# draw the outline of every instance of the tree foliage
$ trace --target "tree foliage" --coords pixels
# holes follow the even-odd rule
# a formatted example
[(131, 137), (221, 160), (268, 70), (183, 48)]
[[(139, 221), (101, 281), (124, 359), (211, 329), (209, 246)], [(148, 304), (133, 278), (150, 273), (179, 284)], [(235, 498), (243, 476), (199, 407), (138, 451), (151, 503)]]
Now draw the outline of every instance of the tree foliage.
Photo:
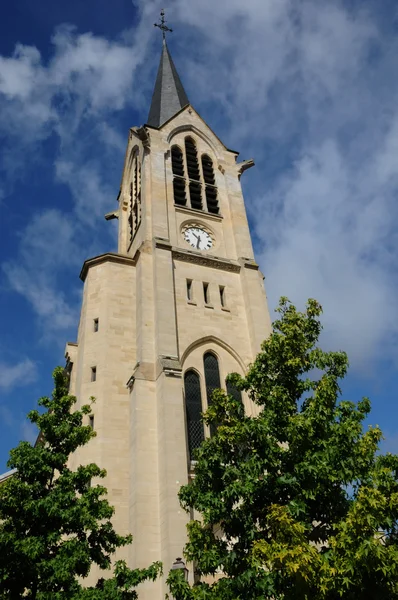
[(194, 482), (180, 489), (180, 503), (188, 511), (196, 511), (202, 516), (188, 525), (189, 540), (184, 555), (193, 565), (201, 581), (191, 587), (178, 572), (171, 572), (168, 581), (172, 594), (177, 600), (216, 599), (225, 600), (272, 599), (277, 600), (398, 599), (398, 457), (390, 454), (381, 455), (377, 449), (383, 434), (377, 426), (364, 430), (363, 421), (371, 409), (367, 397), (356, 403), (340, 400), (339, 380), (346, 375), (348, 361), (345, 352), (324, 352), (318, 347), (321, 307), (316, 301), (309, 299), (305, 313), (298, 312), (286, 298), (282, 297), (272, 335), (264, 342), (260, 353), (244, 379), (235, 374), (230, 377), (234, 384), (247, 393), (258, 409), (258, 416), (246, 417), (242, 404), (220, 390), (214, 393), (212, 403), (204, 417), (206, 423), (217, 427), (217, 432), (197, 450)]
[(85, 588), (82, 583), (94, 564), (103, 571), (111, 568), (111, 557), (115, 550), (131, 542), (131, 536), (121, 536), (116, 533), (110, 520), (114, 512), (105, 497), (106, 489), (100, 485), (91, 485), (92, 478), (104, 478), (106, 473), (95, 464), (80, 466), (74, 471), (69, 468), (68, 459), (73, 452), (90, 441), (95, 434), (91, 427), (83, 425), (83, 417), (91, 412), (90, 404), (73, 411), (76, 398), (68, 394), (67, 380), (62, 367), (54, 370), (55, 387), (51, 398), (40, 398), (39, 403), (46, 411), (42, 414), (35, 410), (29, 413), (28, 418), (37, 425), (43, 442), (34, 447), (27, 442), (22, 442), (11, 451), (8, 466), (18, 471), (0, 487), (0, 598), (11, 600), (23, 598), (37, 600), (131, 600), (137, 598), (135, 587), (141, 582), (148, 579), (154, 580), (161, 571), (161, 565), (156, 563), (146, 569), (130, 570), (122, 560), (116, 563), (113, 576), (99, 580), (95, 587)]

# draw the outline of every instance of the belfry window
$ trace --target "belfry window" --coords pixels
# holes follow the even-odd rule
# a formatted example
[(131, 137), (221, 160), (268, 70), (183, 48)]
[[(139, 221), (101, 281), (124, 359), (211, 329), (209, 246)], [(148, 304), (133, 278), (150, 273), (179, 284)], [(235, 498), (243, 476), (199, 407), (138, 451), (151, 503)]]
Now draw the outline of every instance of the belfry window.
[(188, 445), (190, 459), (192, 460), (194, 449), (200, 446), (204, 439), (204, 427), (201, 415), (202, 411), (202, 402), (199, 376), (194, 370), (190, 370), (185, 373), (184, 380), (186, 416), (187, 418)]
[(186, 137), (184, 145), (185, 155), (185, 163), (183, 152), (178, 146), (172, 146), (171, 151), (171, 157), (173, 177), (174, 204), (181, 206), (187, 206), (196, 210), (207, 210), (208, 213), (218, 214), (219, 210), (217, 190), (212, 159), (206, 154), (201, 157), (201, 169), (200, 166), (197, 148), (195, 141), (190, 137)]
[(133, 239), (141, 220), (141, 170), (138, 151), (135, 151), (133, 155), (131, 166), (132, 172), (131, 172), (129, 217), (130, 239), (130, 243)]
[(215, 178), (214, 174), (213, 163), (211, 159), (208, 155), (202, 155), (202, 164), (203, 176), (205, 184), (205, 194), (208, 213), (218, 214), (219, 210), (217, 194), (217, 189), (215, 183)]
[[(219, 369), (218, 360), (216, 356), (212, 353), (209, 352), (204, 355), (204, 368), (206, 389), (207, 401), (208, 406), (210, 406), (212, 401), (212, 395), (215, 390), (221, 388), (220, 376)], [(215, 431), (215, 427), (213, 424), (210, 428), (210, 434), (214, 435)]]
[(173, 178), (174, 200), (175, 204), (186, 206), (186, 198), (185, 181), (184, 170), (183, 155), (181, 149), (177, 146), (173, 146), (171, 150), (172, 164)]
[(190, 198), (191, 208), (202, 210), (202, 187), (200, 177), (199, 165), (196, 146), (194, 141), (189, 137), (185, 139), (185, 144), (186, 160), (188, 173)]

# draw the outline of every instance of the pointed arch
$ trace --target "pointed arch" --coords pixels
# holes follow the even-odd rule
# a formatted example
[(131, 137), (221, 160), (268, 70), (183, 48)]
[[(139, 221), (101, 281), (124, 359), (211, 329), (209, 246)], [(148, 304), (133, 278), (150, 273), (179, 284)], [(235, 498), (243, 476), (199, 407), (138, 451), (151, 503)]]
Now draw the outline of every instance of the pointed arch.
[(181, 364), (183, 365), (190, 354), (197, 348), (201, 346), (205, 346), (211, 344), (217, 345), (229, 353), (241, 367), (242, 373), (245, 373), (246, 369), (246, 365), (238, 353), (228, 344), (219, 338), (209, 335), (210, 336), (205, 336), (196, 340), (187, 347), (183, 353), (181, 359)]
[[(212, 139), (202, 131), (193, 125), (180, 125), (173, 129), (169, 134), (167, 138), (169, 144), (173, 138), (178, 134), (184, 132), (190, 132), (195, 135), (202, 139), (211, 149), (216, 156), (218, 156), (217, 148)], [(221, 141), (217, 139), (218, 143), (224, 146)]]

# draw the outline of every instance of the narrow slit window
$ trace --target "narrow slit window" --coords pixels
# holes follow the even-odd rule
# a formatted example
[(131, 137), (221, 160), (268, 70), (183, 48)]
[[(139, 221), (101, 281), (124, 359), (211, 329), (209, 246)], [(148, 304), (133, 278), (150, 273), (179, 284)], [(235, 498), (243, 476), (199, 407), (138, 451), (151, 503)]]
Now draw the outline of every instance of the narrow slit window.
[(97, 377), (97, 368), (98, 367), (94, 366), (92, 367), (91, 368), (91, 382), (95, 382)]
[(224, 308), (226, 304), (225, 293), (225, 286), (221, 286), (220, 284), (219, 288), (220, 298), (221, 307), (223, 307)]
[(90, 426), (93, 431), (94, 429), (94, 415), (89, 415), (89, 426)]
[(95, 318), (93, 324), (93, 326), (94, 332), (98, 332), (99, 328), (99, 319), (97, 318)]
[(186, 280), (187, 295), (187, 299), (188, 301), (192, 301), (193, 297), (192, 282), (191, 278)]
[(209, 285), (208, 283), (203, 283), (203, 290), (204, 300), (205, 304), (210, 304)]

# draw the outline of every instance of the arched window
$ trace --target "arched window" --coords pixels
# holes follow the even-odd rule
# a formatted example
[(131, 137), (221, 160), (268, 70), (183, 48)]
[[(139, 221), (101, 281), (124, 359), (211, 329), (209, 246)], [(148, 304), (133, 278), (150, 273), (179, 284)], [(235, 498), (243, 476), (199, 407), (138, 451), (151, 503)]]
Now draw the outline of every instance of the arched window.
[(192, 138), (188, 137), (185, 140), (185, 146), (186, 158), (189, 182), (190, 200), (191, 208), (202, 210), (202, 187), (200, 179), (200, 175), (198, 159), (196, 145)]
[[(209, 352), (204, 355), (204, 368), (206, 389), (207, 401), (208, 406), (210, 406), (212, 401), (212, 395), (215, 389), (221, 388), (220, 375), (219, 371), (218, 360), (216, 356)], [(215, 425), (210, 425), (210, 434), (213, 435), (216, 429)]]
[(235, 385), (233, 385), (230, 381), (226, 381), (226, 388), (227, 394), (231, 396), (236, 400), (243, 404), (241, 391), (237, 389)]
[(202, 166), (203, 176), (205, 184), (205, 192), (207, 208), (208, 212), (215, 214), (218, 214), (219, 210), (217, 194), (217, 189), (215, 183), (215, 178), (212, 159), (207, 155), (202, 155)]
[(174, 203), (180, 206), (186, 206), (198, 210), (207, 210), (207, 212), (218, 215), (220, 211), (219, 207), (218, 196), (212, 159), (206, 154), (202, 155), (201, 160), (201, 169), (200, 166), (197, 148), (195, 141), (191, 136), (185, 138), (183, 151), (179, 146), (175, 145), (171, 147), (171, 156), (173, 179)]
[(131, 175), (130, 192), (130, 207), (129, 216), (130, 240), (131, 242), (137, 230), (141, 220), (141, 171), (138, 150), (134, 150), (131, 166), (132, 171)]
[(194, 370), (190, 370), (185, 373), (184, 379), (185, 397), (185, 401), (187, 420), (188, 440), (188, 444), (190, 459), (193, 457), (193, 450), (201, 445), (204, 439), (204, 426), (201, 415), (203, 409), (202, 408), (200, 381), (198, 374)]
[(181, 149), (177, 146), (173, 146), (171, 150), (172, 164), (173, 178), (174, 200), (175, 204), (185, 206), (186, 204), (185, 178), (184, 171), (183, 155)]

